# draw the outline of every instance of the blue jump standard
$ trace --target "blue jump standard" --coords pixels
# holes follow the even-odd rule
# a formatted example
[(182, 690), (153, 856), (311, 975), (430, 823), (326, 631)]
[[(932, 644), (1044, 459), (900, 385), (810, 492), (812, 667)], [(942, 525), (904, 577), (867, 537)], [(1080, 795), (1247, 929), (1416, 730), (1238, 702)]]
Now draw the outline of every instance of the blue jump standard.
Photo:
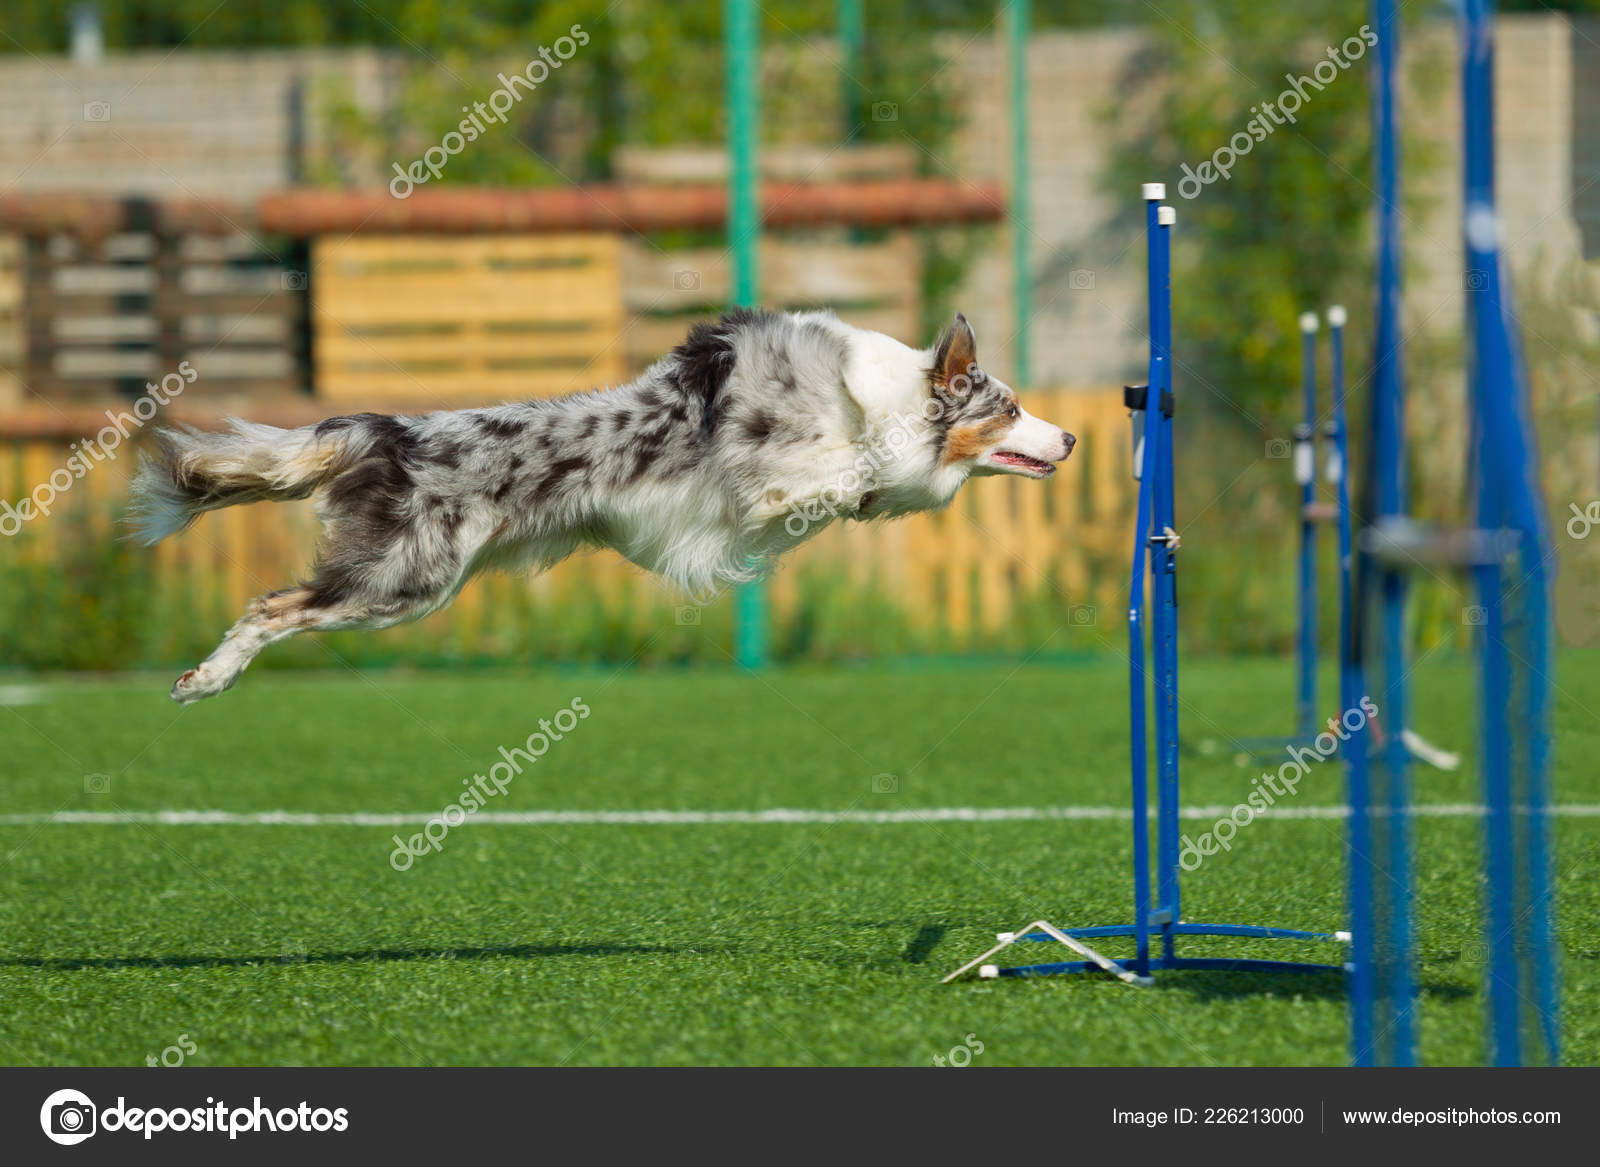
[[(1140, 483), (1129, 597), (1131, 792), (1134, 863), (1134, 923), (1061, 930), (1072, 939), (1133, 938), (1137, 954), (1109, 962), (1144, 979), (1154, 970), (1198, 970), (1270, 973), (1295, 972), (1344, 974), (1346, 965), (1227, 957), (1188, 957), (1177, 954), (1179, 936), (1212, 936), (1268, 940), (1345, 942), (1349, 935), (1254, 925), (1185, 922), (1181, 919), (1176, 575), (1180, 540), (1174, 528), (1173, 418), (1170, 240), (1175, 210), (1159, 205), (1166, 192), (1159, 183), (1144, 186), (1147, 219), (1150, 350), (1147, 385), (1128, 388), (1125, 398), (1134, 422), (1134, 472)], [(1157, 797), (1155, 887), (1152, 893), (1148, 784), (1149, 757), (1148, 690), (1153, 681), (1155, 703), (1154, 728)], [(1089, 959), (994, 969), (993, 976), (1016, 977), (1106, 971), (1105, 965)], [(1154, 676), (1149, 678), (1145, 638), (1147, 573)], [(1015, 938), (1048, 942), (1058, 939), (1039, 930)], [(1315, 693), (1302, 689), (1302, 710), (1308, 710)]]
[[(1340, 535), (1339, 575), (1342, 604), (1349, 591), (1350, 556), (1347, 547), (1351, 504), (1345, 479), (1348, 451), (1343, 374), (1343, 332), (1347, 317), (1343, 308), (1335, 306), (1328, 311), (1332, 357), (1332, 408), (1328, 420), (1319, 426), (1317, 373), (1319, 317), (1312, 311), (1300, 316), (1303, 420), (1294, 430), (1291, 455), (1294, 476), (1300, 488), (1300, 534), (1298, 568), (1297, 690), (1295, 732), (1289, 736), (1241, 738), (1230, 742), (1235, 750), (1257, 757), (1279, 753), (1293, 746), (1309, 747), (1326, 726), (1317, 723), (1318, 627), (1318, 541), (1320, 525), (1333, 524)], [(1317, 498), (1318, 434), (1326, 442), (1323, 480), (1333, 488), (1334, 501), (1324, 504)]]

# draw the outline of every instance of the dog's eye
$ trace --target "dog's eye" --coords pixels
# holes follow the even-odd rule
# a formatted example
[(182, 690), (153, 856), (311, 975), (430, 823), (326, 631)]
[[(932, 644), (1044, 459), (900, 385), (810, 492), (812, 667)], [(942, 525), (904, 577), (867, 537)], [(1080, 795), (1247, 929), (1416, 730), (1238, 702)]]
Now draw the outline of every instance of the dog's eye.
[(1011, 403), (1005, 411), (1005, 416), (1009, 419), (1013, 420), (1017, 419), (1020, 413), (1019, 406), (1015, 403)]

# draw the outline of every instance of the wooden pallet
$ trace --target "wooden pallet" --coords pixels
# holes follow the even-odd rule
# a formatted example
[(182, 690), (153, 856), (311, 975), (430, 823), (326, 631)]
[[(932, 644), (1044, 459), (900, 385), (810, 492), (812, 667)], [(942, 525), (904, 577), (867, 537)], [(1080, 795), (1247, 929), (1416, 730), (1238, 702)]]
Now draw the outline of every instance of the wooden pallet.
[(625, 369), (619, 237), (608, 233), (481, 237), (379, 236), (317, 239), (313, 244), (311, 273), (314, 364), (318, 397), (339, 402), (464, 405), (559, 394), (617, 382)]
[[(86, 241), (65, 235), (30, 235), (19, 239), (21, 366), (27, 396), (60, 403), (140, 396), (187, 361), (196, 373), (192, 398), (287, 397), (304, 392), (305, 372), (298, 339), (303, 335), (305, 276), (292, 253), (266, 251), (257, 239), (242, 233), (220, 237), (128, 231)], [(5, 292), (0, 289), (0, 324), (6, 319)]]

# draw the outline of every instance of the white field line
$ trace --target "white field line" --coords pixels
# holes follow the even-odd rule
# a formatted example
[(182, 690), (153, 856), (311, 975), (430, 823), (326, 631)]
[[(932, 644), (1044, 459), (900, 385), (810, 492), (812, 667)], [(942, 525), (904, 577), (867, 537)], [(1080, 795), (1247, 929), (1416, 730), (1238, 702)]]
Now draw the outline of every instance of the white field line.
[[(467, 816), (464, 824), (531, 826), (593, 825), (824, 824), (874, 824), (1088, 820), (1131, 820), (1129, 808), (1106, 806), (1057, 806), (1053, 807), (945, 807), (878, 811), (864, 810), (772, 809), (768, 810), (482, 811)], [(274, 811), (240, 813), (215, 810), (168, 810), (145, 812), (70, 811), (0, 814), (0, 826), (72, 825), (269, 826), (328, 826), (393, 827), (419, 826), (439, 817), (439, 812), (378, 812), (314, 813)], [(1277, 807), (1256, 813), (1255, 817), (1285, 820), (1342, 819), (1349, 815), (1345, 805)], [(1422, 804), (1411, 808), (1413, 816), (1435, 818), (1482, 817), (1485, 808), (1478, 804)], [(1180, 819), (1211, 822), (1230, 816), (1232, 806), (1194, 806), (1180, 809)], [(1549, 809), (1555, 817), (1600, 817), (1600, 804), (1562, 804)]]

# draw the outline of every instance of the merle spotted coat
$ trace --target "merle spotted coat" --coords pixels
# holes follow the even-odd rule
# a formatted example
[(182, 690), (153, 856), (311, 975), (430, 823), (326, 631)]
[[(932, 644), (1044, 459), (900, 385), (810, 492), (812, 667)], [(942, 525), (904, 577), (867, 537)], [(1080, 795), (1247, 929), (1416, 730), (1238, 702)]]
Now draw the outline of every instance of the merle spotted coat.
[(472, 575), (487, 569), (546, 568), (586, 545), (606, 548), (699, 594), (759, 575), (779, 555), (837, 517), (870, 519), (944, 507), (970, 474), (1011, 473), (1045, 478), (1071, 450), (1072, 436), (1022, 411), (1011, 388), (977, 368), (971, 329), (960, 315), (932, 348), (919, 350), (845, 324), (829, 313), (775, 314), (741, 311), (693, 328), (682, 345), (625, 386), (552, 399), (414, 416), (356, 413), (292, 431), (235, 420), (227, 433), (166, 429), (135, 480), (134, 517), (151, 543), (184, 528), (205, 511), (251, 501), (315, 497), (326, 533), (310, 580), (257, 599), (212, 655), (177, 680), (172, 697), (189, 702), (226, 690), (264, 646), (301, 631), (384, 627), (415, 619), (446, 605)]

